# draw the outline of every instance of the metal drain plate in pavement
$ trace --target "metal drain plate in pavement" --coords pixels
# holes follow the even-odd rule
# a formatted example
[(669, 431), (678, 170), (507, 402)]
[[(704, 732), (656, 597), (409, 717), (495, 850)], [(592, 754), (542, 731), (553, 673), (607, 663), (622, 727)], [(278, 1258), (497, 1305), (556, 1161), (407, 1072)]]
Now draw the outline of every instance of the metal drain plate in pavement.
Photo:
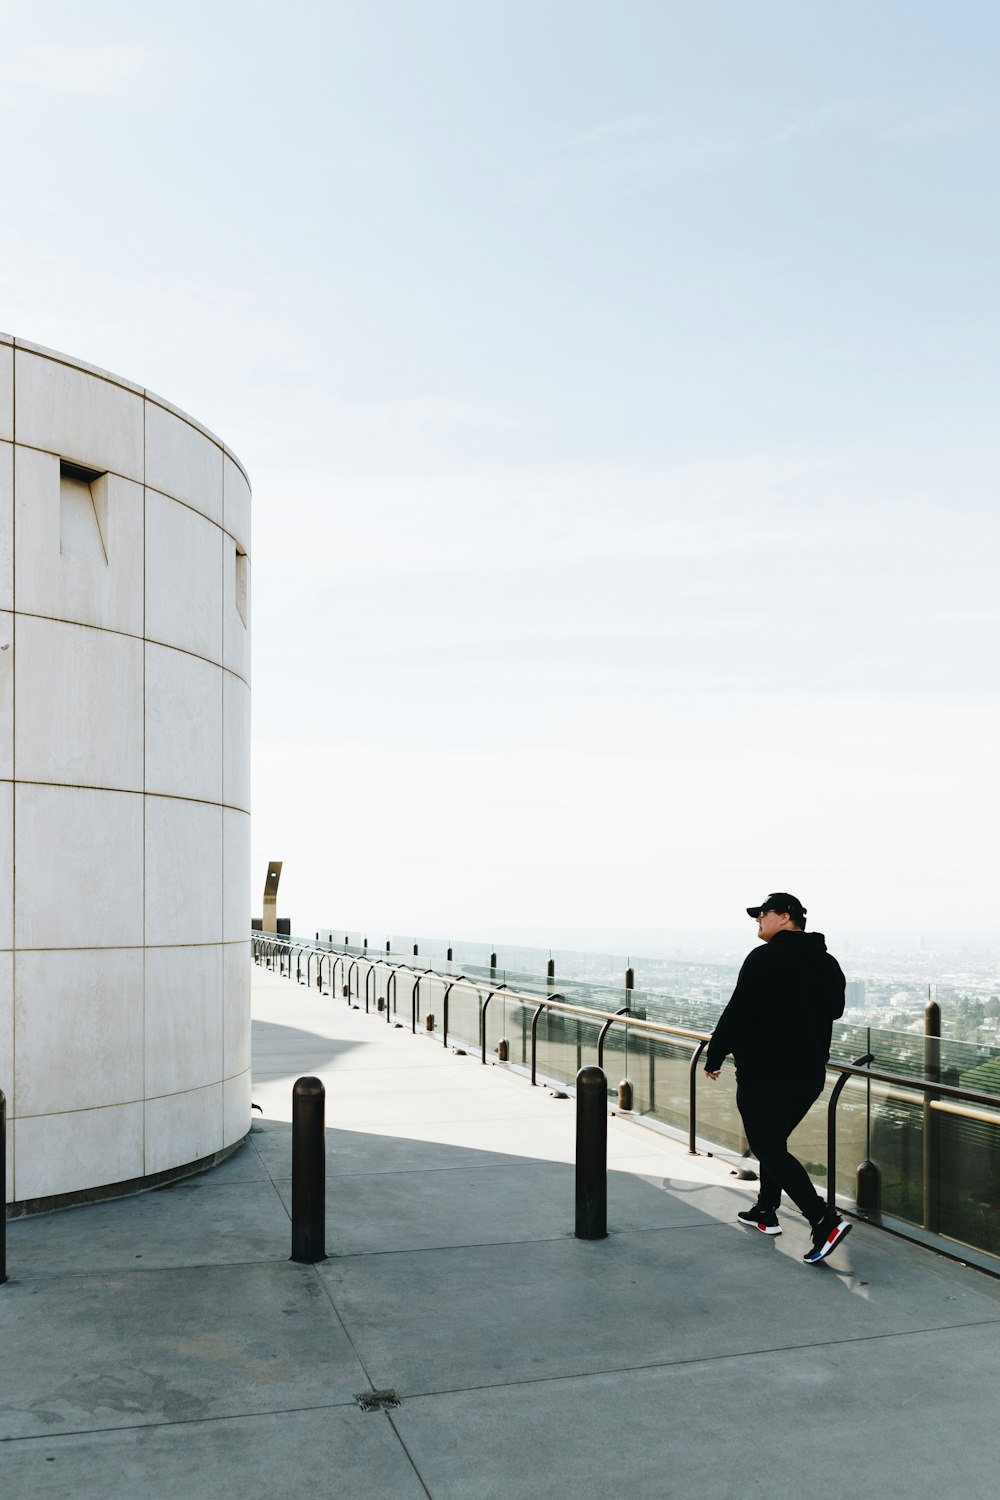
[(359, 1406), (363, 1411), (372, 1411), (383, 1410), (400, 1406), (400, 1400), (396, 1392), (392, 1389), (381, 1389), (357, 1394), (356, 1399)]

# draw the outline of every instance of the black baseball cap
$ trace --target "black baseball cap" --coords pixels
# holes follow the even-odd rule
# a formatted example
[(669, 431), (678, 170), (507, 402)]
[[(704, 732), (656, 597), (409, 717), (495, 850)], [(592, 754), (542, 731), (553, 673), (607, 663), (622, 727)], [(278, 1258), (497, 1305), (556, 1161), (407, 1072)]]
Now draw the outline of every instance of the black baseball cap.
[(769, 894), (764, 902), (757, 906), (747, 908), (747, 914), (753, 918), (759, 918), (763, 912), (771, 911), (780, 914), (788, 914), (794, 921), (799, 922), (807, 915), (806, 909), (796, 897), (786, 892), (777, 892)]

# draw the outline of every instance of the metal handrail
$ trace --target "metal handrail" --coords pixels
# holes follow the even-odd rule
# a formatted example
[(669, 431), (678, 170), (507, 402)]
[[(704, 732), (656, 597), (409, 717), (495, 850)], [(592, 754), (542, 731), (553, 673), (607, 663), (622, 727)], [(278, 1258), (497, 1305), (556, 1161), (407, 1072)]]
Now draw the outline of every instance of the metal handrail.
[(598, 1057), (597, 1066), (603, 1070), (603, 1059), (605, 1038), (617, 1018), (631, 1013), (630, 1007), (626, 1006), (609, 1016), (598, 1037), (597, 1049)]
[(506, 997), (507, 988), (506, 983), (502, 983), (490, 991), (482, 1005), (480, 1015), (481, 1061), (485, 1066), (486, 1060), (486, 1014), (489, 1003), (495, 995), (503, 991)]
[(697, 1155), (696, 1140), (696, 1102), (697, 1064), (709, 1042), (709, 1038), (705, 1037), (698, 1045), (692, 1056), (689, 1066), (689, 1078), (688, 1145), (689, 1154)]
[(433, 970), (428, 969), (415, 976), (411, 994), (411, 1006), (412, 1010), (411, 1027), (412, 1033), (416, 1035), (417, 997), (421, 981), (421, 979), (433, 973)]
[[(502, 990), (507, 998), (533, 1008), (531, 1028), (531, 1080), (534, 1085), (537, 1075), (537, 1025), (543, 1010), (601, 1023), (604, 1034), (615, 1024), (633, 1028), (647, 1035), (695, 1043), (690, 1063), (689, 1126), (689, 1150), (695, 1153), (697, 1064), (712, 1033), (624, 1013), (614, 1014), (568, 1002), (562, 993), (550, 996), (511, 989), (505, 984), (492, 989), (487, 1001)], [(903, 1092), (934, 1096), (929, 1104), (945, 1113), (957, 1112), (941, 1101), (958, 1101), (984, 1110), (987, 1123), (1000, 1123), (1000, 1097), (938, 1080), (871, 1069), (862, 1058), (850, 1063), (828, 1060), (826, 1071), (837, 1075), (836, 1100), (851, 1077), (890, 1086)], [(445, 984), (443, 1045), (447, 1045), (448, 1001), (452, 987), (463, 983), (480, 993), (482, 986), (469, 976), (447, 974), (430, 967), (420, 977), (433, 977)], [(402, 961), (394, 962), (384, 955), (372, 956), (352, 956), (351, 973), (360, 962), (369, 965), (366, 977), (366, 1010), (368, 995), (368, 980), (377, 965), (383, 964), (395, 971), (408, 966)], [(290, 944), (290, 939), (284, 936), (263, 938), (256, 932), (252, 934), (252, 947), (258, 959)], [(480, 1017), (480, 1037), (485, 1047), (485, 1003)], [(964, 1118), (983, 1118), (978, 1114), (966, 1113)]]
[[(449, 1002), (451, 991), (457, 984), (474, 982), (468, 981), (464, 975), (459, 975), (451, 979), (445, 987), (443, 999), (443, 1013), (442, 1017), (443, 1027), (442, 1045), (447, 1047), (448, 1043)], [(478, 995), (478, 987), (474, 986), (477, 990)]]
[[(543, 1011), (547, 1008), (546, 1001), (542, 1000), (538, 1005), (532, 1017), (531, 1026), (531, 1064), (530, 1079), (532, 1087), (537, 1085), (537, 1031), (538, 1021)], [(545, 998), (557, 1001), (563, 1000), (561, 994)]]
[(852, 1075), (868, 1077), (866, 1066), (874, 1060), (874, 1054), (866, 1053), (843, 1070), (840, 1077), (832, 1089), (827, 1112), (827, 1186), (828, 1198), (833, 1204), (836, 1194), (836, 1111), (840, 1096)]

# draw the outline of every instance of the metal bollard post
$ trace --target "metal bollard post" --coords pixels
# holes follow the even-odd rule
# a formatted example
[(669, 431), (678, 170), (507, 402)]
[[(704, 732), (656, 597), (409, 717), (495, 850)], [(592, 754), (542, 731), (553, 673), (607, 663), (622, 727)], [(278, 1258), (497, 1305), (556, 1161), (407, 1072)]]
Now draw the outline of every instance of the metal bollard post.
[(292, 1261), (310, 1264), (325, 1259), (325, 1087), (318, 1078), (307, 1076), (298, 1079), (293, 1086), (292, 1131)]
[(579, 1070), (576, 1078), (577, 1100), (576, 1173), (575, 1237), (583, 1239), (600, 1239), (607, 1236), (607, 1080), (603, 1069), (591, 1065)]
[(501, 1038), (498, 1043), (497, 1055), (500, 1062), (507, 1062), (509, 1059), (509, 1041), (505, 1038)]
[(619, 1082), (618, 1089), (618, 1106), (621, 1111), (626, 1112), (633, 1110), (634, 1100), (634, 1092), (632, 1082), (627, 1079), (623, 1079)]
[(0, 1089), (0, 1286), (7, 1281), (6, 1266), (6, 1100), (4, 1092)]

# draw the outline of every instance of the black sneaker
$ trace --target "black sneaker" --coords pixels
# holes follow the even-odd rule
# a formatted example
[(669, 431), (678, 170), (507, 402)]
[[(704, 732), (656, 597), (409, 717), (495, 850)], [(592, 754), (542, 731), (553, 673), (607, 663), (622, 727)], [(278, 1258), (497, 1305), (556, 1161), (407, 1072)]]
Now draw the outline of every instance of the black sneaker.
[(755, 1228), (761, 1232), (773, 1236), (780, 1235), (782, 1231), (775, 1210), (763, 1207), (758, 1202), (749, 1209), (737, 1212), (737, 1220), (745, 1226)]
[(812, 1247), (803, 1258), (806, 1263), (814, 1264), (823, 1260), (832, 1252), (850, 1231), (852, 1224), (843, 1220), (834, 1212), (828, 1211), (824, 1218), (812, 1227)]

